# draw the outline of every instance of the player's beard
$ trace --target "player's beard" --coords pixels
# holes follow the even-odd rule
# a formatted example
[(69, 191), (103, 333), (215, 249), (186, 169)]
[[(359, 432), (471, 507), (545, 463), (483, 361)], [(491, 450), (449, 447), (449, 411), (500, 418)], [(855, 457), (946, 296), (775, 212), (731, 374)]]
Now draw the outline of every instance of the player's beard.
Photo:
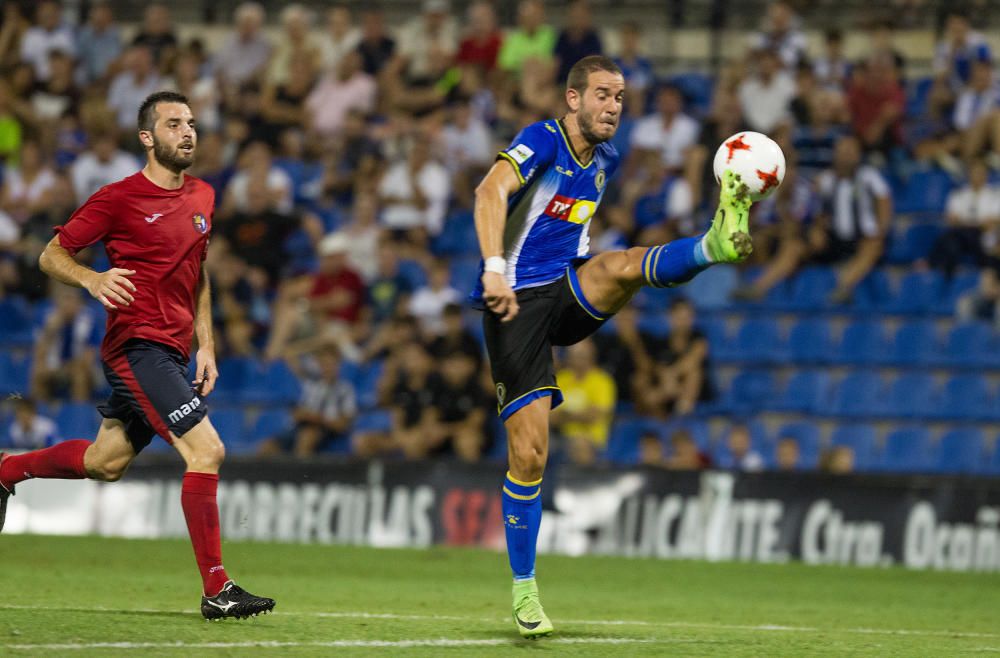
[(154, 136), (153, 139), (153, 155), (157, 162), (161, 165), (174, 173), (178, 173), (190, 167), (193, 163), (194, 149), (189, 156), (184, 154), (180, 151), (180, 145), (172, 149)]
[(615, 131), (612, 131), (611, 135), (607, 137), (602, 137), (595, 132), (595, 122), (592, 116), (582, 111), (578, 113), (578, 123), (580, 128), (581, 134), (590, 144), (595, 146), (599, 144), (607, 141), (613, 136)]

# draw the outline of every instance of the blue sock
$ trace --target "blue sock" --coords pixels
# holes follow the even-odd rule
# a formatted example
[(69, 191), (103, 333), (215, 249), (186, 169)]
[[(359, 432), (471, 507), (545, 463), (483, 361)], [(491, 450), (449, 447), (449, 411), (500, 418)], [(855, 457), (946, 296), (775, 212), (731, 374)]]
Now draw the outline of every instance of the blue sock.
[(541, 479), (530, 483), (518, 481), (508, 471), (503, 487), (502, 502), (508, 557), (515, 580), (527, 580), (535, 577), (535, 566), (536, 546), (542, 515), (542, 505), (540, 495)]
[(674, 240), (666, 244), (650, 248), (645, 255), (642, 262), (643, 277), (647, 285), (660, 288), (673, 286), (687, 282), (711, 264), (702, 244), (702, 236)]

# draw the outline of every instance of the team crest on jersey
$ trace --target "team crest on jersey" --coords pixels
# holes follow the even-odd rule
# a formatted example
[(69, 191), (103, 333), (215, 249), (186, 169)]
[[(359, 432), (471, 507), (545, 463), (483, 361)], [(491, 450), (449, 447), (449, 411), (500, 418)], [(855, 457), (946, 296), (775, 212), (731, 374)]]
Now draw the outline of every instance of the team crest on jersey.
[(597, 173), (595, 177), (595, 184), (596, 188), (599, 193), (601, 192), (605, 184), (606, 180), (606, 175), (605, 170), (601, 169)]
[(201, 233), (206, 233), (208, 229), (208, 223), (204, 215), (198, 214), (193, 215), (193, 225), (196, 230)]
[(496, 393), (498, 401), (501, 406), (504, 404), (504, 400), (506, 395), (506, 391), (504, 383), (496, 383)]

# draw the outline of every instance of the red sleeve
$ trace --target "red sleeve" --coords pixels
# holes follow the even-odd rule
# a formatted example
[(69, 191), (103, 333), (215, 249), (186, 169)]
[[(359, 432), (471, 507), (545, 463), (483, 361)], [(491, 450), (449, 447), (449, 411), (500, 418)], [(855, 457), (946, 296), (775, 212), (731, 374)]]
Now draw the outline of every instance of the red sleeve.
[(113, 208), (112, 193), (109, 186), (105, 186), (89, 198), (81, 207), (77, 209), (65, 224), (54, 229), (55, 233), (59, 236), (59, 244), (72, 255), (105, 238), (111, 229)]

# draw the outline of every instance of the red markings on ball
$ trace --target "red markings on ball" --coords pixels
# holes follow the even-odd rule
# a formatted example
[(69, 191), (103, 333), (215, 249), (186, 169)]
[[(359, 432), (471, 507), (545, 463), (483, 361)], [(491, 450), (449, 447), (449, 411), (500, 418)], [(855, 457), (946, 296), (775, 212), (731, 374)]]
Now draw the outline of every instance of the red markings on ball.
[(778, 173), (778, 167), (776, 164), (771, 172), (765, 172), (758, 169), (756, 173), (758, 177), (762, 182), (761, 188), (759, 194), (764, 195), (772, 188), (779, 186)]
[(726, 160), (727, 164), (731, 162), (735, 151), (740, 150), (750, 150), (750, 146), (743, 141), (743, 135), (740, 135), (726, 143), (725, 146), (728, 150), (728, 155)]

